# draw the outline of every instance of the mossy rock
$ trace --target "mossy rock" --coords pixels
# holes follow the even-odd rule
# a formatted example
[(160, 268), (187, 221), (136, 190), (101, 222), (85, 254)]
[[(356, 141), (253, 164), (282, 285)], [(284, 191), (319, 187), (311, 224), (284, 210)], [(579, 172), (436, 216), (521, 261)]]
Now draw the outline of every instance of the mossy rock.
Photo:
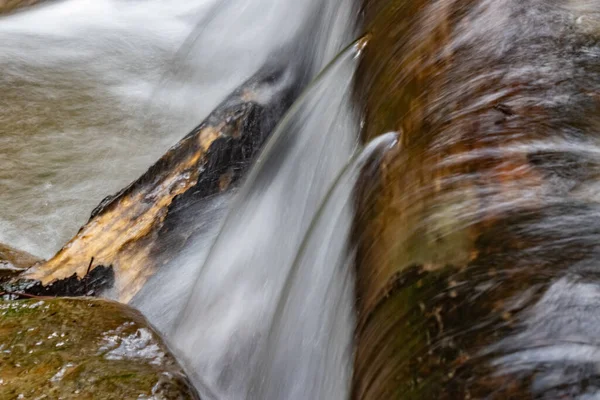
[(163, 399), (198, 399), (198, 395), (165, 345), (139, 312), (119, 303), (88, 298), (60, 298), (56, 299), (35, 299), (15, 301), (0, 301), (0, 399)]

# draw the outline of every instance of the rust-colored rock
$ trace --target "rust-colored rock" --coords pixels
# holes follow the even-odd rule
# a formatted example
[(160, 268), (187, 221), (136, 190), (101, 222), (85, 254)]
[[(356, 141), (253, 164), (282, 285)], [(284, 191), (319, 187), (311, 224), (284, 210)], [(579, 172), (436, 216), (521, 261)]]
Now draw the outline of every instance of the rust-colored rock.
[(563, 2), (500, 0), (391, 0), (366, 0), (365, 15), (371, 39), (361, 64), (356, 94), (365, 107), (365, 141), (392, 129), (403, 137), (374, 176), (364, 177), (356, 224), (358, 319), (353, 397), (362, 400), (396, 399), (541, 398), (569, 398), (598, 393), (600, 374), (593, 366), (598, 363), (597, 312), (600, 297), (595, 294), (598, 278), (600, 206), (597, 195), (598, 137), (600, 130), (600, 75), (596, 55), (600, 54), (599, 8), (591, 2)]

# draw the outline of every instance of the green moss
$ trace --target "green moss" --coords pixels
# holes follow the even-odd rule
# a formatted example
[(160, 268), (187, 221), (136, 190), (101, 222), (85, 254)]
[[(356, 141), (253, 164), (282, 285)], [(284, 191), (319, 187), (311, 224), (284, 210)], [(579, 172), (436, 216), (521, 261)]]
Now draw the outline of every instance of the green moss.
[(65, 299), (9, 301), (0, 302), (0, 398), (5, 399), (17, 398), (20, 394), (25, 398), (100, 399), (131, 399), (144, 398), (193, 399), (198, 397), (180, 367), (160, 339), (139, 313), (121, 304), (101, 300), (63, 298)]

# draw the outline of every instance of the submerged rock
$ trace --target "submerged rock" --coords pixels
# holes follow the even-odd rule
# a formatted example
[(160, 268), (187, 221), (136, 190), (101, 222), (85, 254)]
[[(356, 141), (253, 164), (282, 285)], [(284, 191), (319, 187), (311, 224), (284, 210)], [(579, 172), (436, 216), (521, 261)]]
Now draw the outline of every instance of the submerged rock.
[(0, 267), (10, 267), (20, 269), (24, 269), (29, 267), (33, 265), (38, 262), (43, 261), (41, 259), (21, 250), (18, 250), (7, 245), (0, 243)]
[(390, 131), (401, 132), (401, 141), (377, 170), (364, 175), (356, 213), (357, 267), (357, 325), (353, 399), (532, 399), (597, 398), (600, 394), (600, 344), (598, 340), (600, 208), (598, 196), (600, 109), (600, 30), (600, 3), (591, 1), (447, 0), (364, 0), (365, 23), (372, 36), (361, 63), (356, 95), (365, 107), (364, 141)]
[(116, 302), (86, 298), (78, 299), (65, 298), (61, 299), (38, 299), (0, 302), (0, 399), (7, 399), (180, 399), (199, 399), (198, 395), (171, 354), (160, 338), (137, 311)]

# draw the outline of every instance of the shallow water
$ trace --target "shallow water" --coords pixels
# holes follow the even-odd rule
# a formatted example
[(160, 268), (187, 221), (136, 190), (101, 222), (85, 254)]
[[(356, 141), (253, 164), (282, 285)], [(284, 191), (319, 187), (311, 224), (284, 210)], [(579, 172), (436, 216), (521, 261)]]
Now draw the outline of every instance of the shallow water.
[(193, 28), (194, 22), (185, 16), (188, 12), (200, 12), (205, 1), (188, 2), (188, 6), (170, 7), (160, 2), (148, 2), (145, 10), (131, 2), (105, 1), (71, 1), (52, 4), (0, 19), (0, 116), (0, 240), (44, 257), (51, 256), (86, 220), (94, 206), (105, 196), (113, 193), (143, 172), (162, 153), (209, 111), (218, 98), (199, 103), (181, 104), (167, 113), (159, 109), (159, 100), (146, 110), (151, 89), (170, 66), (170, 60)]
[(356, 399), (411, 398), (455, 399), (460, 398), (586, 399), (598, 397), (598, 315), (598, 246), (599, 88), (599, 2), (570, 0), (387, 1), (373, 1), (383, 13), (366, 18), (377, 25), (363, 65), (361, 86), (369, 112), (365, 122), (365, 137), (372, 137), (391, 129), (402, 129), (401, 149), (380, 171), (377, 190), (366, 194), (359, 212), (362, 256), (357, 264), (357, 347), (354, 394)]

